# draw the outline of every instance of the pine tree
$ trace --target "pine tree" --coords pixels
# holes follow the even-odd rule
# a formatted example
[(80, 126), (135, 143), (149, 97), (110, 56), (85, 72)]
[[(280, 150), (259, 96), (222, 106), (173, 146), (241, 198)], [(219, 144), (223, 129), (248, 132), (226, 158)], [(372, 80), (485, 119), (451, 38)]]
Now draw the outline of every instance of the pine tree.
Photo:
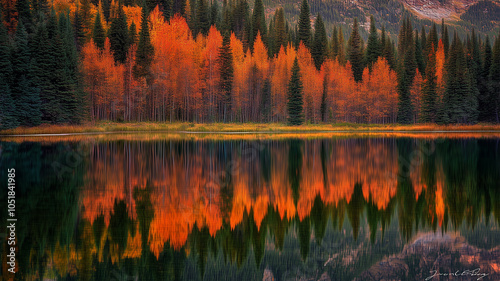
[(104, 49), (104, 45), (106, 37), (105, 32), (102, 25), (100, 14), (101, 13), (97, 12), (94, 23), (94, 25), (92, 33), (92, 37), (95, 44), (98, 48), (103, 49)]
[(292, 69), (292, 73), (290, 81), (288, 87), (288, 101), (287, 105), (288, 117), (288, 123), (291, 125), (300, 125), (304, 122), (303, 103), (303, 88), (301, 80), (300, 70), (297, 57), (296, 57), (293, 64)]
[(490, 86), (491, 100), (493, 103), (493, 107), (494, 119), (498, 124), (500, 121), (500, 90), (500, 36), (497, 36), (493, 47), (492, 56), (492, 61), (490, 69)]
[(117, 17), (112, 19), (109, 31), (109, 37), (110, 47), (113, 53), (114, 58), (115, 62), (125, 63), (127, 56), (130, 41), (128, 27), (125, 15), (121, 6), (120, 5)]
[(20, 21), (16, 32), (15, 41), (15, 50), (13, 58), (13, 63), (14, 69), (13, 73), (12, 96), (15, 101), (17, 120), (24, 126), (36, 126), (40, 124), (42, 115), (41, 110), (40, 91), (35, 85), (33, 79), (33, 73), (31, 63), (31, 56), (28, 44), (28, 35), (22, 21)]
[(328, 81), (327, 76), (326, 74), (323, 78), (323, 88), (321, 102), (320, 108), (321, 120), (322, 122), (326, 122), (327, 105), (328, 87)]
[(341, 25), (338, 30), (338, 53), (337, 58), (340, 64), (345, 65), (346, 61), (346, 57), (345, 42), (344, 36)]
[(370, 18), (370, 33), (368, 38), (366, 51), (365, 54), (365, 63), (369, 68), (371, 70), (372, 65), (376, 62), (378, 58), (381, 54), (380, 42), (378, 36), (377, 30), (376, 28), (374, 19), (372, 14)]
[(154, 49), (150, 39), (149, 30), (148, 17), (148, 13), (145, 3), (143, 6), (141, 20), (141, 26), (139, 34), (139, 39), (136, 53), (136, 57), (135, 64), (133, 68), (134, 76), (136, 79), (145, 78), (149, 85), (151, 77), (150, 68), (152, 61), (154, 57)]
[(362, 76), (364, 67), (363, 60), (364, 60), (363, 51), (363, 41), (359, 33), (358, 26), (358, 21), (356, 17), (354, 20), (353, 29), (348, 42), (348, 49), (347, 51), (348, 55), (348, 59), (351, 63), (353, 75), (356, 82), (360, 82), (362, 80)]
[(271, 85), (270, 80), (266, 78), (263, 85), (261, 102), (260, 109), (261, 107), (262, 122), (269, 122), (271, 115)]
[(483, 47), (483, 62), (480, 75), (479, 96), (478, 100), (479, 104), (479, 121), (488, 122), (492, 122), (495, 120), (494, 103), (494, 94), (491, 93), (490, 84), (490, 73), (492, 61), (492, 50), (489, 38), (487, 35)]
[(382, 31), (382, 36), (383, 40), (382, 49), (382, 57), (386, 59), (390, 68), (393, 70), (395, 69), (394, 47), (389, 37), (385, 35), (385, 29), (383, 26)]
[(311, 47), (311, 40), (312, 36), (311, 31), (310, 16), (310, 12), (308, 2), (307, 0), (303, 0), (301, 5), (299, 19), (298, 27), (297, 46), (302, 41), (305, 46), (309, 48)]
[(334, 60), (337, 58), (339, 49), (338, 42), (338, 31), (336, 26), (334, 26), (332, 34), (332, 37), (330, 45), (330, 57), (333, 61)]
[(138, 40), (137, 35), (137, 30), (136, 26), (134, 22), (132, 22), (129, 29), (129, 36), (128, 34), (129, 42), (129, 46), (136, 44)]
[(448, 52), (450, 47), (449, 43), (449, 39), (448, 28), (445, 24), (444, 21), (444, 19), (442, 19), (442, 33), (441, 37), (443, 42), (445, 55), (446, 59), (448, 56)]
[(253, 44), (259, 31), (264, 41), (265, 40), (267, 33), (265, 18), (264, 8), (262, 0), (256, 0), (254, 6), (251, 25), (252, 25), (252, 35), (251, 46), (253, 50)]
[(218, 1), (213, 1), (211, 6), (210, 9), (210, 25), (216, 26), (220, 31), (221, 29), (221, 20), (219, 14), (219, 6)]
[(84, 23), (81, 15), (81, 10), (78, 5), (76, 12), (75, 10), (74, 19), (74, 31), (76, 47), (78, 51), (81, 51), (81, 49), (85, 43), (86, 39), (85, 36), (84, 27)]
[(228, 122), (230, 118), (232, 121), (232, 87), (234, 74), (233, 65), (233, 57), (230, 45), (230, 37), (229, 32), (226, 32), (224, 36), (222, 45), (219, 51), (219, 61), (220, 81), (220, 85), (222, 100), (222, 109), (221, 107), (224, 122)]
[(286, 22), (285, 20), (283, 8), (279, 8), (276, 10), (275, 17), (275, 50), (273, 55), (275, 55), (280, 52), (279, 51), (281, 47), (286, 48), (287, 46), (288, 40), (288, 36), (286, 28)]
[(419, 38), (418, 32), (415, 32), (415, 55), (418, 71), (423, 75), (425, 75), (425, 66), (423, 54), (423, 51), (420, 39)]
[[(202, 33), (203, 35), (207, 35), (210, 28), (210, 18), (208, 6), (206, 0), (198, 0), (197, 4), (195, 24), (195, 30), (194, 34), (197, 35), (198, 33)], [(142, 31), (142, 27), (141, 25), (141, 29)]]
[(315, 24), (315, 30), (313, 44), (311, 52), (316, 67), (319, 71), (323, 63), (327, 56), (328, 50), (328, 40), (324, 24), (322, 18), (320, 14), (318, 14)]
[(28, 0), (17, 0), (16, 4), (16, 8), (18, 13), (18, 20), (19, 22), (23, 22), (24, 27), (28, 33), (30, 33), (34, 32), (33, 19), (33, 18), (30, 6), (30, 1)]
[(402, 124), (409, 124), (413, 119), (413, 109), (410, 96), (410, 90), (416, 70), (415, 53), (415, 45), (413, 39), (413, 28), (408, 17), (404, 22), (400, 31), (398, 43), (398, 53), (400, 56), (398, 71), (398, 92), (399, 96), (398, 101), (398, 122)]
[(467, 68), (467, 64), (462, 43), (458, 37), (459, 36), (455, 33), (449, 53), (449, 55), (446, 66), (447, 80), (443, 103), (444, 111), (444, 120), (440, 120), (441, 122), (462, 123), (474, 123), (477, 119), (477, 99), (472, 91), (470, 74)]
[(17, 127), (19, 124), (16, 117), (16, 105), (11, 95), (11, 91), (9, 85), (11, 83), (12, 71), (13, 71), (11, 63), (11, 52), (9, 44), (7, 31), (3, 23), (2, 18), (2, 14), (0, 11), (0, 129), (8, 129)]
[(433, 46), (429, 53), (429, 57), (427, 61), (427, 66), (425, 72), (425, 79), (422, 86), (422, 103), (420, 115), (419, 122), (428, 123), (435, 121), (436, 109), (436, 100), (437, 96), (436, 89), (437, 85), (436, 66), (436, 55)]

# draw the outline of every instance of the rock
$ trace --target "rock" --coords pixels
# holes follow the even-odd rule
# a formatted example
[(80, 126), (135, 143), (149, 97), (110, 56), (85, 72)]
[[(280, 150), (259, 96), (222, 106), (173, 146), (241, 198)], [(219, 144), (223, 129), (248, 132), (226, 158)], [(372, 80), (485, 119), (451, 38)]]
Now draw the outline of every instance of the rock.
[(275, 279), (273, 274), (272, 271), (266, 268), (264, 271), (263, 277), (263, 281), (274, 281)]

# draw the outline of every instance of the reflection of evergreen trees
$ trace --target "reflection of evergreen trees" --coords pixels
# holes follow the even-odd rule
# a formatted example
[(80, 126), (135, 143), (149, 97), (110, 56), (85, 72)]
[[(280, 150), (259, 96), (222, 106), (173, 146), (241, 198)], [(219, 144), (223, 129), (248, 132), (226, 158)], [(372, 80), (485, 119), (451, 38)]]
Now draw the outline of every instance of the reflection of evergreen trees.
[[(85, 161), (74, 161), (68, 162), (78, 150), (76, 144), (70, 143), (66, 145), (59, 143), (51, 145), (42, 145), (38, 143), (0, 143), (2, 148), (1, 167), (14, 167), (16, 171), (16, 234), (18, 249), (17, 260), (20, 271), (15, 275), (22, 280), (38, 271), (42, 276), (48, 263), (49, 253), (53, 252), (58, 245), (62, 248), (66, 248), (74, 241), (78, 211), (78, 200), (79, 189), (83, 184), (83, 178), (85, 170)], [(0, 206), (3, 210), (7, 209), (6, 191), (0, 195)], [(2, 168), (0, 172), (0, 178), (1, 182), (7, 182), (6, 169)], [(6, 226), (6, 218), (2, 217), (2, 224)], [(54, 170), (64, 166), (64, 169)]]

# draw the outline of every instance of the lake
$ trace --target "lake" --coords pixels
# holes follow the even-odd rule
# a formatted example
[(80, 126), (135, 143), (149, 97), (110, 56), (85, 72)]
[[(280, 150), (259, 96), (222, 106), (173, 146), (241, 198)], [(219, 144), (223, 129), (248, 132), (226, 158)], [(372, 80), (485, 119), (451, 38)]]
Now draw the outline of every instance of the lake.
[[(225, 134), (130, 133), (122, 134), (0, 138), (0, 183), (6, 187), (9, 168), (15, 168), (16, 280), (375, 280), (500, 280), (500, 135), (496, 133), (392, 133)], [(2, 276), (5, 281), (15, 276), (8, 272), (8, 233), (3, 233), (2, 254)], [(0, 195), (1, 225), (8, 225), (7, 188)]]

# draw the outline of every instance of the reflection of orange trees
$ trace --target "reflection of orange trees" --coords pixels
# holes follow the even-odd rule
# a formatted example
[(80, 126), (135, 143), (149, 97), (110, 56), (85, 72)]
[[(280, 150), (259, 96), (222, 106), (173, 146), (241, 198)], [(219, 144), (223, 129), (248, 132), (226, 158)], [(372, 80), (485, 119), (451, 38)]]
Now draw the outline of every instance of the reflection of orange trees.
[(326, 224), (320, 221), (322, 216), (330, 216), (341, 225), (346, 209), (351, 223), (356, 228), (360, 226), (360, 219), (366, 208), (372, 237), (381, 223), (383, 227), (388, 225), (395, 209), (394, 204), (399, 203), (399, 219), (403, 235), (410, 239), (416, 216), (422, 219), (421, 225), (442, 226), (446, 223), (449, 190), (444, 173), (450, 174), (450, 168), (442, 170), (443, 162), (434, 160), (435, 155), (424, 155), (424, 159), (416, 162), (409, 177), (403, 181), (398, 175), (401, 168), (399, 160), (410, 156), (398, 151), (398, 140), (385, 138), (365, 139), (348, 139), (297, 140), (296, 144), (266, 140), (254, 149), (247, 150), (253, 143), (245, 141), (187, 141), (183, 140), (144, 142), (125, 141), (121, 144), (99, 143), (92, 147), (88, 183), (83, 192), (84, 217), (92, 222), (103, 213), (106, 226), (110, 221), (115, 203), (122, 201), (126, 203), (128, 215), (136, 225), (138, 220), (137, 210), (138, 204), (134, 196), (134, 188), (148, 191), (145, 200), (150, 202), (153, 213), (146, 233), (137, 232), (136, 236), (127, 238), (127, 246), (121, 254), (130, 257), (139, 255), (141, 251), (141, 237), (145, 237), (151, 251), (158, 257), (166, 243), (178, 251), (188, 242), (193, 229), (205, 229), (210, 236), (214, 237), (223, 229), (237, 231), (250, 216), (256, 232), (260, 233), (275, 225), (296, 220), (301, 223), (305, 220), (314, 221), (315, 232), (321, 232)]
[[(262, 168), (264, 156), (258, 149), (249, 153), (241, 153), (239, 145), (249, 145), (244, 143), (215, 144), (215, 149), (211, 149), (203, 142), (163, 142), (152, 144), (126, 143), (122, 146), (103, 144), (94, 145), (91, 150), (92, 157), (88, 176), (88, 185), (83, 192), (84, 216), (92, 222), (102, 213), (108, 226), (115, 201), (125, 201), (130, 218), (136, 219), (135, 202), (132, 195), (134, 187), (145, 188), (147, 178), (153, 188), (150, 199), (155, 213), (147, 236), (152, 251), (158, 255), (167, 241), (177, 250), (185, 244), (194, 225), (208, 228), (210, 235), (214, 235), (222, 227), (224, 218), (233, 230), (242, 221), (245, 213), (252, 213), (257, 229), (261, 226), (270, 206), (275, 209), (281, 219), (291, 219), (297, 215), (301, 221), (310, 214), (317, 196), (326, 204), (337, 204), (342, 200), (350, 201), (355, 182), (362, 183), (364, 199), (372, 198), (378, 208), (383, 209), (395, 194), (395, 182), (386, 177), (386, 171), (397, 172), (394, 141), (384, 140), (365, 141), (361, 140), (340, 140), (331, 142), (321, 148), (318, 141), (307, 142), (300, 147), (303, 158), (299, 187), (299, 199), (295, 206), (288, 173), (288, 147), (284, 145), (277, 146), (272, 143), (267, 151), (270, 162), (266, 170)], [(231, 209), (226, 218), (221, 211), (221, 186), (227, 186), (231, 191)], [(232, 155), (230, 162), (221, 158), (219, 152), (227, 149)], [(136, 237), (126, 244), (136, 244)]]

